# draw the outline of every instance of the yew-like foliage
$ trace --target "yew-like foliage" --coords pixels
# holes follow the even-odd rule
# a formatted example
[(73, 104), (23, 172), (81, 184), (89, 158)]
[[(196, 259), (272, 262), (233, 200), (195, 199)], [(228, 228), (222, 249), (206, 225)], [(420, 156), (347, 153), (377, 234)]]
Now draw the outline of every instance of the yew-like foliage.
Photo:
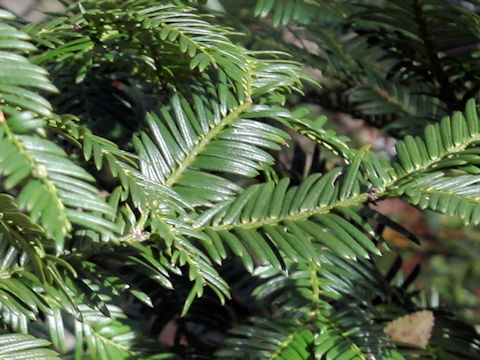
[[(375, 202), (396, 197), (418, 207), (459, 217), (465, 225), (480, 223), (480, 123), (475, 98), (480, 87), (477, 49), (480, 18), (476, 1), (458, 3), (438, 0), (358, 1), (288, 0), (233, 1), (85, 0), (65, 2), (65, 13), (51, 14), (40, 24), (27, 23), (0, 9), (0, 300), (0, 359), (323, 359), (349, 360), (358, 359), (480, 359), (480, 337), (473, 328), (426, 300), (410, 287), (416, 274), (407, 277), (403, 283), (391, 282), (400, 269), (397, 261), (386, 274), (378, 269), (377, 259), (390, 250), (381, 233), (388, 226), (419, 245), (422, 240), (376, 210)], [(296, 105), (307, 101), (354, 114), (399, 137), (395, 156), (388, 158), (374, 152), (369, 145), (356, 149), (330, 129), (326, 117), (314, 118)], [(336, 155), (338, 167), (313, 171), (302, 179), (278, 164), (279, 152), (295, 132), (307, 136), (317, 146)], [(407, 331), (403, 344), (383, 331), (392, 320), (421, 310), (435, 321)], [(306, 75), (304, 65), (324, 72), (318, 80)]]

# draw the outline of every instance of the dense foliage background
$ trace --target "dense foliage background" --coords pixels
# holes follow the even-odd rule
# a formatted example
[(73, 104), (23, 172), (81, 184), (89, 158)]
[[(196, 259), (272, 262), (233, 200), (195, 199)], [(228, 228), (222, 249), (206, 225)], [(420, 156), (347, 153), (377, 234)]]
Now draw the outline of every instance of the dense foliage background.
[[(480, 7), (479, 1), (414, 0), (281, 0), (237, 1), (86, 0), (62, 2), (64, 10), (47, 14), (36, 24), (0, 9), (0, 292), (0, 359), (383, 359), (480, 359), (480, 337), (474, 327), (478, 322), (478, 237), (474, 226), (480, 222), (480, 123), (478, 118)], [(404, 328), (393, 321), (406, 315), (421, 320)]]

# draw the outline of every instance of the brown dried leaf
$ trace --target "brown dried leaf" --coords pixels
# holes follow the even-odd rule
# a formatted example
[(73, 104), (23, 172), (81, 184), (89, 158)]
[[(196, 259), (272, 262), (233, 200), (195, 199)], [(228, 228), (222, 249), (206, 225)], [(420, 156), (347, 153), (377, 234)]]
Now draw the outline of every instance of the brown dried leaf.
[(414, 344), (426, 349), (426, 347), (431, 337), (434, 324), (434, 316), (432, 312), (427, 310), (416, 312), (396, 319), (388, 323), (384, 330), (390, 336), (393, 341)]

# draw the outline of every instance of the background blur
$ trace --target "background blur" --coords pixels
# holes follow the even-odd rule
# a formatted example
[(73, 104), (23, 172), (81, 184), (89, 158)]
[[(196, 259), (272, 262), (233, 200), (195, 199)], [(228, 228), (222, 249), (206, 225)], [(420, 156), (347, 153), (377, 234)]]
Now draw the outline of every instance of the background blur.
[(19, 16), (27, 20), (32, 21), (40, 21), (44, 17), (43, 12), (48, 11), (58, 11), (64, 8), (61, 3), (56, 0), (0, 0), (0, 5), (10, 10)]

